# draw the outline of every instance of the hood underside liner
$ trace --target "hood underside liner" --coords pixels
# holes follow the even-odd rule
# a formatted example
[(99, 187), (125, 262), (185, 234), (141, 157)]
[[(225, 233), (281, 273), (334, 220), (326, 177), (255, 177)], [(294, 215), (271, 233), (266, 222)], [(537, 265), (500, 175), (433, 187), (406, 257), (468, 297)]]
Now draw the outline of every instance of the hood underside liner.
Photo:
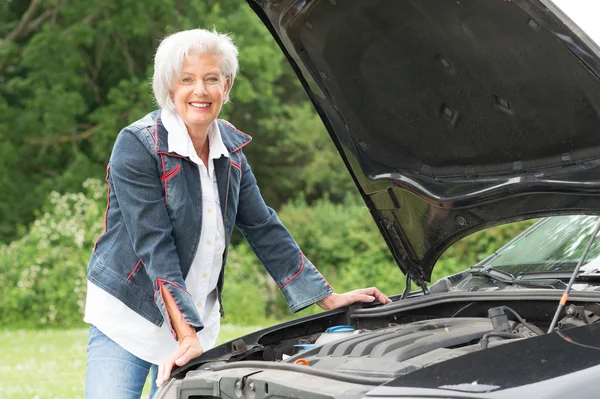
[(548, 215), (600, 212), (600, 142), (596, 139), (600, 128), (600, 57), (595, 46), (559, 9), (549, 9), (540, 0), (377, 0), (367, 1), (357, 0), (248, 0), (287, 56), (327, 128), (401, 269), (419, 283), (429, 281), (434, 263), (445, 249), (465, 235), (498, 224)]

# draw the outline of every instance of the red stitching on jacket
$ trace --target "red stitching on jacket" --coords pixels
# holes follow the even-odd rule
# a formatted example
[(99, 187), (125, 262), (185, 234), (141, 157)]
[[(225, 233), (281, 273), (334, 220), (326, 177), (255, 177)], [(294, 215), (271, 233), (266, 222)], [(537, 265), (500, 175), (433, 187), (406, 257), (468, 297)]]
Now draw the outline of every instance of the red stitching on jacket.
[(146, 127), (146, 128), (150, 134), (155, 144), (155, 152), (158, 152), (158, 137), (157, 139), (158, 133), (155, 135), (149, 127)]
[(162, 176), (161, 176), (160, 180), (163, 181), (169, 180), (172, 177), (176, 174), (178, 173), (181, 168), (181, 164), (177, 164), (173, 169), (166, 174)]
[(220, 119), (219, 120), (231, 128), (235, 130), (241, 134), (248, 137), (249, 140), (238, 147), (234, 149), (229, 152), (231, 154), (239, 150), (252, 141), (252, 137), (249, 135), (241, 131), (227, 121)]
[[(167, 181), (162, 179), (159, 180), (163, 181), (164, 187), (164, 201), (165, 205), (167, 204), (168, 194), (168, 192)], [(163, 176), (166, 175), (166, 169), (163, 155), (159, 155), (161, 160), (162, 168), (162, 174)]]
[(137, 270), (142, 262), (141, 258), (136, 264), (134, 268), (129, 275), (128, 274), (127, 280), (130, 280), (133, 276), (134, 274)]
[(230, 162), (232, 166), (233, 166), (239, 170), (241, 174), (241, 166), (237, 163), (235, 161), (231, 160)]
[(101, 236), (107, 232), (107, 218), (110, 205), (110, 184), (108, 180), (109, 178), (110, 169), (110, 165), (108, 166), (107, 167), (107, 172), (105, 180), (106, 180), (107, 184), (107, 206), (105, 211), (104, 220), (104, 229), (103, 233), (100, 234), (97, 239), (94, 246), (93, 251), (94, 252), (96, 251), (99, 240)]
[(186, 290), (181, 287), (175, 283), (171, 281), (165, 279), (161, 279), (159, 277), (156, 281), (156, 286), (158, 290), (158, 284), (163, 284), (163, 282), (169, 283), (170, 284), (184, 292), (191, 296), (191, 294)]
[(302, 264), (300, 270), (293, 276), (285, 282), (284, 283), (280, 285), (279, 289), (281, 289), (296, 278), (299, 274), (300, 275), (303, 270), (305, 265), (304, 258), (302, 251), (300, 253), (302, 261)]
[(177, 173), (180, 169), (182, 165), (178, 164), (171, 171), (167, 173), (164, 160), (164, 155), (170, 156), (178, 158), (188, 158), (177, 154), (173, 154), (166, 152), (158, 150), (158, 124), (159, 116), (156, 117), (155, 124), (155, 130), (154, 135), (149, 127), (146, 127), (154, 141), (155, 145), (155, 153), (159, 155), (161, 160), (162, 170), (162, 175), (159, 179), (163, 182), (164, 188), (164, 202), (166, 206), (168, 197), (168, 189), (167, 180)]
[(158, 150), (158, 123), (159, 117), (158, 115), (155, 121), (155, 134), (153, 134), (151, 130), (147, 127), (147, 129), (150, 133), (155, 143), (155, 153), (159, 155), (165, 155), (178, 158), (186, 159), (188, 157), (177, 154)]

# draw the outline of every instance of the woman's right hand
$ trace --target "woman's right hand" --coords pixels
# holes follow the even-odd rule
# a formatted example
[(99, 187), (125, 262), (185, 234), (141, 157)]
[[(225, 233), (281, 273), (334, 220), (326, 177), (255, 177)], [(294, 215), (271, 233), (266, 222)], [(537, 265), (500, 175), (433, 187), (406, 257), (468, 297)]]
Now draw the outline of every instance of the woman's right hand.
[(387, 304), (392, 302), (388, 297), (383, 294), (375, 287), (371, 287), (369, 288), (359, 289), (341, 294), (333, 293), (319, 301), (317, 303), (322, 309), (329, 310), (338, 308), (344, 306), (348, 306), (357, 302), (366, 302), (368, 303), (377, 300), (382, 304)]
[(196, 334), (194, 333), (183, 337), (179, 342), (179, 345), (177, 349), (173, 351), (166, 361), (159, 365), (156, 384), (159, 387), (169, 379), (172, 370), (175, 365), (179, 367), (188, 363), (189, 361), (202, 355), (203, 349)]

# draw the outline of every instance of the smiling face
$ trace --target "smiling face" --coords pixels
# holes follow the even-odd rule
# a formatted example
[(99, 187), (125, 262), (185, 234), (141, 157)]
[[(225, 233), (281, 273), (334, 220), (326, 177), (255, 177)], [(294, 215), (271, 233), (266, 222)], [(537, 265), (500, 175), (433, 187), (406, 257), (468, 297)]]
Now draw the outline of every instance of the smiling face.
[(209, 53), (198, 55), (192, 55), (184, 59), (181, 78), (177, 81), (172, 91), (172, 98), (178, 114), (183, 120), (190, 134), (206, 134), (208, 128), (219, 115), (225, 96), (230, 86), (230, 82), (222, 73), (220, 67), (220, 57)]

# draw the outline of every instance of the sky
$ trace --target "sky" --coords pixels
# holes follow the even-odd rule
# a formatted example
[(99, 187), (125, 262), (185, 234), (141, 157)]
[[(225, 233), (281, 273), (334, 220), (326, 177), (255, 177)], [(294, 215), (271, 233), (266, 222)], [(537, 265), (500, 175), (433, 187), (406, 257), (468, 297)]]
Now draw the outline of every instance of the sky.
[(588, 36), (600, 46), (600, 0), (550, 0), (556, 5), (563, 10), (564, 13), (568, 15), (570, 19), (574, 21), (580, 28), (586, 32)]

